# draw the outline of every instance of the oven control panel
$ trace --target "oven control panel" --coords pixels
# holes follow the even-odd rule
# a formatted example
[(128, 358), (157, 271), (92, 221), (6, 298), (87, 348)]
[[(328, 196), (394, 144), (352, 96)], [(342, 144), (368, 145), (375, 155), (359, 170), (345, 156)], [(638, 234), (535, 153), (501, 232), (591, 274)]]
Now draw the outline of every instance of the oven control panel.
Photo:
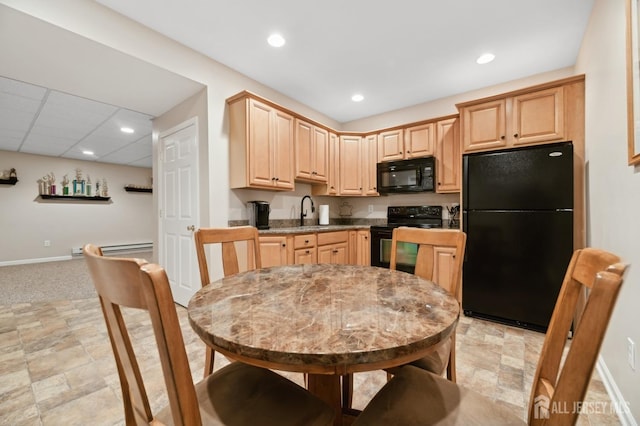
[(390, 206), (388, 209), (387, 219), (398, 219), (442, 219), (442, 206)]

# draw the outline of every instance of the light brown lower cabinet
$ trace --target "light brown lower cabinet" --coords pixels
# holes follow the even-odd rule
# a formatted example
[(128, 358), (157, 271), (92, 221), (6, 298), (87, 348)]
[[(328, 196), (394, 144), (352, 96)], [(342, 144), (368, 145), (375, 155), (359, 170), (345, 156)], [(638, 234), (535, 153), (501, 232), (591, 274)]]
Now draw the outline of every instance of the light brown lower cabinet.
[(368, 229), (354, 229), (341, 231), (308, 234), (264, 235), (260, 236), (260, 244), (262, 267), (267, 267), (294, 264), (303, 264), (324, 263), (370, 265), (370, 234)]
[(317, 242), (316, 234), (302, 234), (293, 236), (294, 256), (293, 264), (313, 264), (317, 263), (317, 255), (316, 240)]
[(290, 245), (288, 239), (291, 237), (283, 236), (262, 236), (259, 238), (260, 242), (260, 251), (262, 267), (266, 267), (286, 265), (292, 263), (289, 254), (291, 251), (287, 249)]

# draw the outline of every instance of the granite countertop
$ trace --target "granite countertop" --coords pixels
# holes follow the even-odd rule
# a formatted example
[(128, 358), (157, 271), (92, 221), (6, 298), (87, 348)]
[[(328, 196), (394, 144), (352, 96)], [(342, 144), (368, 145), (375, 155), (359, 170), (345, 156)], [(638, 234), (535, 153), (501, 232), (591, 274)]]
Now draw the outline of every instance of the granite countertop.
[(369, 229), (371, 225), (357, 224), (359, 225), (352, 224), (350, 225), (310, 225), (275, 228), (271, 228), (266, 230), (259, 230), (259, 234), (298, 234), (315, 233), (339, 231), (357, 229)]

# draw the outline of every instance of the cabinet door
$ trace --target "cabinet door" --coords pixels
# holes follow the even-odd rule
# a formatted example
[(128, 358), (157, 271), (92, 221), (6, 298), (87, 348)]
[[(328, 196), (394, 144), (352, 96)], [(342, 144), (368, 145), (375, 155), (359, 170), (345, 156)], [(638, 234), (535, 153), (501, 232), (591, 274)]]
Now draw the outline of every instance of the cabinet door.
[(404, 145), (406, 151), (405, 158), (411, 158), (429, 156), (434, 155), (434, 123), (428, 123), (407, 128), (404, 133), (405, 137)]
[(377, 135), (369, 135), (362, 140), (363, 179), (364, 195), (371, 196), (375, 196), (379, 195), (377, 191), (377, 180), (376, 165), (378, 161), (377, 142)]
[(329, 136), (329, 144), (328, 187), (328, 195), (336, 195), (340, 193), (340, 142), (338, 136), (332, 132)]
[(294, 264), (313, 264), (317, 263), (317, 256), (315, 247), (313, 248), (299, 249), (294, 251)]
[(356, 255), (356, 259), (355, 264), (360, 265), (366, 266), (370, 265), (370, 232), (367, 230), (357, 230), (357, 239), (356, 246), (357, 244)]
[(318, 254), (317, 252), (318, 263), (346, 264), (348, 264), (349, 259), (348, 254), (348, 245), (346, 241), (341, 243), (337, 243), (321, 246), (318, 247)]
[(506, 147), (507, 143), (506, 132), (506, 99), (501, 99), (480, 104), (463, 107), (461, 112), (463, 143), (463, 151), (468, 152), (478, 150), (492, 149)]
[[(433, 281), (440, 286), (449, 291), (455, 286), (452, 280), (454, 272), (455, 252), (455, 248), (451, 247), (434, 247), (434, 260)], [(457, 295), (453, 295), (459, 300), (462, 300)], [(461, 286), (459, 286), (459, 294), (461, 294)]]
[(404, 158), (404, 149), (403, 130), (401, 129), (383, 132), (378, 135), (378, 152), (381, 162), (387, 161), (400, 160)]
[(348, 247), (347, 241), (342, 243), (339, 243), (332, 245), (331, 256), (332, 254), (331, 263), (338, 264), (349, 264)]
[(327, 183), (329, 173), (328, 169), (329, 145), (329, 135), (327, 130), (314, 126), (313, 133), (312, 177), (314, 181)]
[(357, 136), (340, 136), (340, 195), (363, 195), (363, 187), (362, 183), (363, 179), (362, 170), (361, 147), (361, 137)]
[(279, 266), (289, 264), (288, 257), (288, 244), (286, 236), (260, 236), (260, 248), (262, 267)]
[(437, 186), (436, 191), (439, 193), (460, 192), (461, 157), (459, 133), (459, 122), (457, 118), (454, 118), (446, 120), (442, 120), (436, 123), (437, 127), (437, 137), (436, 170)]
[(310, 124), (296, 118), (295, 123), (295, 154), (296, 174), (296, 178), (311, 179), (313, 170), (312, 165), (312, 152), (313, 126)]
[(512, 121), (513, 135), (513, 145), (519, 145), (532, 144), (542, 142), (565, 140), (564, 123), (564, 93), (563, 86), (549, 89), (513, 97)]
[(319, 246), (317, 250), (317, 259), (318, 263), (332, 263), (332, 245), (326, 245), (324, 246)]
[(273, 187), (275, 183), (275, 176), (273, 168), (274, 160), (273, 156), (272, 131), (272, 120), (273, 108), (250, 98), (249, 103), (249, 114), (248, 171), (249, 185), (255, 185), (269, 187)]
[[(274, 110), (273, 117), (274, 122), (273, 149), (275, 186), (281, 189), (288, 189), (293, 190), (294, 186), (294, 152), (293, 148), (294, 126), (294, 120), (292, 116), (279, 110)], [(260, 156), (256, 160), (261, 161)]]

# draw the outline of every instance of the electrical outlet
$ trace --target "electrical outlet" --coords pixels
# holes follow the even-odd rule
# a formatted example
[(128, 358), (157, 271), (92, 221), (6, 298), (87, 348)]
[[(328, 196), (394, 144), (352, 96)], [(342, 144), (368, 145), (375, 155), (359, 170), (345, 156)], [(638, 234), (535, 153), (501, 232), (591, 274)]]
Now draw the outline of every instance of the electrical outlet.
[(368, 213), (373, 213), (374, 209), (374, 206), (370, 204), (368, 206)]
[(632, 370), (636, 371), (635, 352), (635, 343), (632, 339), (628, 337), (627, 339), (628, 341), (628, 362)]
[(51, 241), (49, 240), (44, 240), (44, 246), (46, 247), (50, 247), (51, 245)]

